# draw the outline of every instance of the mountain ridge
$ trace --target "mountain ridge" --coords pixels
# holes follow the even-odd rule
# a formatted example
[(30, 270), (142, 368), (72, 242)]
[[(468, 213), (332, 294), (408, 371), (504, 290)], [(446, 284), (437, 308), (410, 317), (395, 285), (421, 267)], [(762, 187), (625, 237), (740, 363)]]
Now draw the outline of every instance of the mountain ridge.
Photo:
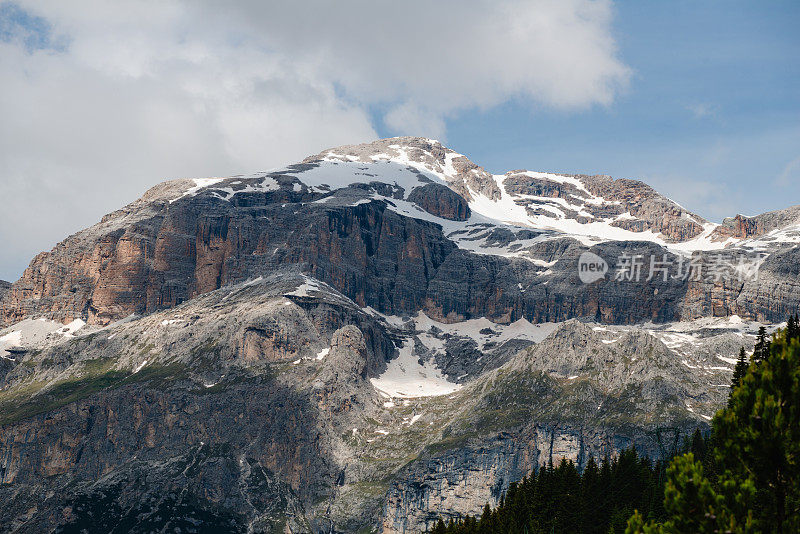
[[(570, 458), (580, 469), (590, 456), (613, 455), (630, 446), (656, 459), (695, 428), (707, 428), (709, 418), (724, 402), (739, 348), (751, 349), (760, 326), (800, 311), (800, 253), (790, 226), (768, 231), (775, 218), (761, 220), (762, 235), (714, 241), (712, 226), (639, 182), (516, 171), (493, 176), (466, 158), (427, 139), (412, 138), (398, 144), (397, 138), (320, 154), (281, 169), (251, 175), (166, 182), (37, 257), (2, 298), (0, 337), (0, 490), (0, 523), (28, 533), (93, 525), (147, 531), (160, 517), (189, 530), (198, 524), (239, 531), (424, 533), (440, 515), (456, 518), (496, 504), (509, 485), (551, 459)], [(679, 276), (676, 265), (716, 266), (758, 254), (757, 278)], [(624, 278), (624, 257), (671, 264), (665, 275)], [(607, 262), (608, 273), (591, 282), (581, 278), (580, 264), (585, 259)]]
[[(151, 188), (141, 198), (103, 217), (99, 223), (70, 237), (34, 259), (18, 281), (5, 291), (0, 302), (0, 324), (10, 324), (39, 313), (66, 323), (79, 319), (103, 322), (166, 307), (221, 285), (264, 274), (244, 255), (275, 256), (273, 263), (281, 263), (279, 242), (274, 254), (268, 254), (262, 242), (267, 234), (261, 222), (276, 216), (289, 234), (302, 232), (290, 219), (294, 213), (308, 213), (308, 221), (331, 217), (331, 210), (357, 211), (368, 203), (383, 203), (374, 214), (392, 211), (413, 220), (425, 236), (439, 231), (421, 229), (429, 222), (438, 226), (444, 234), (436, 237), (446, 248), (432, 254), (441, 256), (426, 268), (430, 278), (451, 249), (504, 258), (527, 258), (534, 270), (553, 261), (550, 250), (562, 237), (585, 247), (605, 246), (624, 241), (647, 241), (678, 255), (707, 250), (727, 250), (739, 246), (751, 251), (800, 242), (800, 231), (769, 242), (766, 238), (784, 231), (772, 216), (770, 226), (761, 225), (761, 233), (740, 240), (673, 203), (642, 182), (593, 176), (574, 176), (512, 171), (503, 175), (492, 175), (459, 154), (430, 139), (394, 138), (322, 152), (283, 169), (248, 176), (170, 181)], [(288, 262), (308, 262), (307, 252), (296, 250)], [(765, 312), (727, 305), (733, 313), (751, 315)], [(229, 231), (239, 236), (234, 243), (228, 239)], [(711, 287), (702, 291), (719, 291), (728, 289)], [(369, 256), (370, 244), (362, 251)]]

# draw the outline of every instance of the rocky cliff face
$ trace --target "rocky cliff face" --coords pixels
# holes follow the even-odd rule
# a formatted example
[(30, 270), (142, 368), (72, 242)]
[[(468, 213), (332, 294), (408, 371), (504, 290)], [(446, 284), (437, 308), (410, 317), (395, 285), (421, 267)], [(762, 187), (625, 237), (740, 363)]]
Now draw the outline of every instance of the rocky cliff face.
[(775, 230), (800, 224), (800, 206), (792, 206), (792, 207), (762, 214), (752, 217), (737, 215), (732, 218), (726, 218), (714, 231), (714, 236), (722, 239), (729, 238), (743, 239), (761, 236)]
[[(0, 295), (0, 433), (0, 529), (19, 532), (102, 530), (209, 529), (249, 532), (424, 532), (440, 514), (453, 518), (496, 503), (508, 485), (550, 459), (570, 458), (581, 467), (590, 455), (601, 456), (631, 446), (658, 458), (683, 436), (707, 422), (724, 400), (739, 347), (751, 348), (758, 322), (776, 322), (799, 310), (798, 232), (791, 211), (715, 227), (639, 182), (606, 177), (514, 171), (496, 176), (428, 138), (398, 138), (332, 149), (281, 170), (249, 176), (167, 182), (34, 259), (21, 278)], [(605, 275), (588, 281), (580, 269), (586, 261), (605, 264)], [(743, 258), (757, 257), (756, 277), (739, 278)], [(684, 276), (686, 265), (707, 269), (706, 276)]]
[(614, 179), (607, 176), (563, 175), (522, 171), (512, 171), (507, 173), (503, 181), (506, 191), (515, 198), (515, 203), (526, 208), (531, 215), (547, 219), (559, 214), (562, 220), (573, 220), (580, 224), (586, 224), (604, 221), (611, 226), (638, 233), (649, 231), (662, 236), (666, 242), (681, 242), (693, 239), (701, 234), (709, 223), (667, 199), (645, 184), (636, 180)]
[[(160, 516), (188, 529), (194, 520), (230, 530), (313, 532), (351, 532), (370, 526), (382, 532), (422, 532), (440, 511), (453, 516), (477, 511), (485, 502), (495, 502), (510, 483), (550, 458), (570, 457), (581, 466), (588, 456), (610, 454), (632, 444), (656, 457), (669, 440), (658, 435), (658, 427), (684, 433), (705, 422), (701, 416), (723, 401), (725, 392), (708, 387), (725, 379), (717, 361), (708, 361), (700, 348), (720, 339), (724, 324), (709, 329), (708, 341), (691, 341), (679, 356), (660, 341), (674, 335), (668, 332), (642, 333), (635, 327), (588, 326), (574, 321), (548, 327), (519, 323), (505, 327), (436, 323), (423, 315), (404, 321), (365, 309), (324, 283), (287, 272), (282, 275), (216, 290), (166, 311), (102, 328), (86, 326), (60, 341), (29, 345), (0, 388), (0, 491), (12, 504), (2, 510), (3, 523), (23, 532), (96, 525), (145, 531)], [(525, 341), (528, 347), (459, 386), (431, 376), (439, 350), (452, 357), (444, 340), (470, 338), (483, 354), (491, 345)], [(430, 389), (419, 396), (383, 392), (414, 383)], [(421, 348), (397, 368), (393, 362), (411, 339)], [(735, 352), (737, 340), (723, 343), (725, 354)], [(246, 343), (258, 331), (259, 349)]]
[[(496, 504), (509, 485), (542, 464), (567, 458), (582, 467), (591, 455), (598, 459), (632, 445), (654, 458), (673, 448), (675, 439), (698, 425), (697, 414), (711, 413), (726, 399), (726, 389), (709, 387), (709, 382), (729, 379), (714, 362), (698, 362), (698, 346), (680, 350), (705, 370), (698, 375), (675, 357), (675, 352), (663, 342), (675, 334), (656, 335), (636, 329), (614, 331), (569, 320), (540, 342), (521, 352), (499, 368), (480, 377), (464, 389), (463, 396), (471, 399), (444, 429), (441, 442), (430, 445), (417, 461), (400, 472), (388, 492), (381, 525), (385, 532), (423, 532), (431, 528), (438, 518), (436, 511), (446, 510), (445, 516), (456, 517), (468, 510), (480, 510), (482, 503)], [(739, 345), (734, 339), (715, 339), (726, 354)]]
[(428, 184), (416, 188), (409, 194), (409, 201), (413, 202), (421, 207), (430, 214), (445, 219), (459, 221), (466, 221), (470, 216), (470, 209), (465, 199), (451, 189), (440, 184)]
[[(137, 201), (35, 258), (23, 275), (2, 297), (1, 323), (8, 325), (38, 313), (66, 323), (78, 318), (100, 325), (131, 315), (165, 309), (222, 286), (273, 273), (284, 265), (295, 265), (309, 275), (329, 283), (355, 301), (389, 314), (411, 314), (421, 309), (446, 321), (485, 316), (502, 323), (524, 318), (536, 322), (586, 316), (612, 323), (676, 319), (683, 310), (691, 310), (691, 316), (714, 315), (719, 305), (698, 305), (698, 295), (713, 294), (712, 300), (733, 301), (740, 295), (720, 295), (720, 291), (673, 279), (668, 293), (641, 295), (645, 288), (600, 282), (594, 287), (577, 285), (576, 259), (590, 246), (611, 263), (635, 241), (647, 241), (653, 245), (637, 245), (645, 258), (681, 254), (711, 231), (709, 223), (669, 201), (641, 182), (597, 176), (570, 176), (518, 171), (495, 177), (435, 142), (413, 138), (402, 138), (328, 151), (284, 170), (262, 175), (192, 182), (185, 180), (161, 184)], [(769, 298), (725, 310), (774, 321), (796, 306), (790, 295), (780, 290)], [(770, 244), (791, 249), (785, 235)], [(762, 230), (778, 225), (773, 216)]]
[(467, 445), (427, 460), (416, 462), (404, 470), (388, 491), (380, 528), (382, 532), (408, 533), (430, 531), (441, 516), (444, 520), (461, 518), (468, 510), (480, 511), (486, 503), (496, 507), (511, 483), (520, 480), (538, 466), (544, 465), (551, 459), (556, 466), (563, 457), (583, 466), (590, 455), (599, 458), (630, 446), (633, 442), (615, 435), (564, 425), (543, 425), (537, 424), (520, 432), (499, 434), (492, 439)]

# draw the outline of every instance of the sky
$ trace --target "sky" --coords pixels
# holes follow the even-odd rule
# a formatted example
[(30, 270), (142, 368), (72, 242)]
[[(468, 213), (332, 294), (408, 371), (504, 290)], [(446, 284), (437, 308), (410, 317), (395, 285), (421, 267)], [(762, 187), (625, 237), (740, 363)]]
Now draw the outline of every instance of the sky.
[(208, 0), (114, 1), (0, 1), (0, 279), (15, 281), (34, 255), (140, 196), (146, 189), (166, 179), (230, 175), (273, 168), (335, 146), (403, 134), (433, 137), (495, 173), (514, 169), (607, 175), (643, 180), (687, 208), (715, 222), (738, 213), (751, 215), (800, 203), (800, 2), (539, 0), (379, 1), (374, 0), (273, 2), (260, 0), (220, 3)]

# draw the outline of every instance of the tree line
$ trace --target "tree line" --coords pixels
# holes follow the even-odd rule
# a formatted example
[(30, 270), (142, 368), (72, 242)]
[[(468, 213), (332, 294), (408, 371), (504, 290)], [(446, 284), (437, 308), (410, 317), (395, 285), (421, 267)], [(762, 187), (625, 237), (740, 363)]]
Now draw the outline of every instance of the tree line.
[(749, 357), (743, 347), (735, 366), (728, 404), (713, 417), (710, 433), (705, 437), (698, 429), (671, 457), (654, 462), (630, 449), (622, 451), (617, 457), (598, 462), (591, 457), (581, 473), (571, 461), (564, 459), (554, 466), (552, 461), (517, 483), (513, 483), (494, 509), (487, 504), (481, 515), (445, 522), (440, 518), (430, 532), (434, 534), (535, 533), (615, 533), (642, 534), (685, 533), (779, 533), (800, 532), (800, 317), (790, 316), (786, 327), (769, 337), (763, 327), (759, 331), (753, 352)]

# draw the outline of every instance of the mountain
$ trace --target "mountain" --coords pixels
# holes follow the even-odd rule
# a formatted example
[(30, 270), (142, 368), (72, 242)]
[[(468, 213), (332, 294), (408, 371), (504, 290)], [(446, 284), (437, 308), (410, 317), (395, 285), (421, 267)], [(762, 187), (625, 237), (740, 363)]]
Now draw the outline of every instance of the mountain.
[[(800, 309), (798, 208), (712, 224), (635, 180), (522, 171), (494, 175), (434, 140), (405, 137), (331, 149), (284, 168), (244, 176), (175, 180), (153, 187), (144, 196), (34, 258), (20, 279), (0, 293), (0, 488), (2, 526), (16, 532), (101, 530), (150, 531), (154, 529), (319, 532), (422, 532), (441, 515), (455, 517), (496, 503), (509, 484), (549, 459), (572, 458), (582, 467), (589, 456), (612, 454), (631, 445), (654, 458), (664, 455), (682, 436), (704, 426), (724, 401), (739, 347), (752, 348), (759, 325), (778, 323)], [(644, 276), (624, 275), (634, 263)]]
[(722, 224), (715, 228), (714, 234), (723, 238), (731, 237), (741, 239), (765, 236), (764, 240), (778, 239), (784, 242), (796, 238), (800, 229), (800, 206), (793, 206), (786, 209), (774, 211), (751, 217), (740, 215), (724, 219)]
[[(582, 316), (615, 323), (733, 314), (777, 322), (798, 305), (796, 285), (785, 277), (795, 274), (797, 231), (780, 225), (753, 240), (725, 237), (718, 227), (687, 211), (640, 182), (603, 177), (571, 176), (514, 171), (496, 177), (436, 142), (417, 138), (400, 138), (328, 151), (277, 171), (219, 179), (179, 180), (160, 184), (133, 203), (36, 257), (3, 299), (0, 321), (7, 326), (35, 313), (65, 322), (84, 317), (91, 324), (106, 324), (130, 315), (164, 309), (219, 287), (260, 276), (286, 264), (332, 285), (359, 303), (389, 313), (411, 313), (424, 307), (428, 315), (455, 320), (485, 316), (500, 322), (524, 318), (536, 322)], [(575, 288), (574, 258), (588, 247), (611, 258), (620, 255), (620, 244), (671, 257), (693, 251), (712, 259), (709, 251), (724, 250), (731, 254), (774, 249), (765, 261), (760, 282), (730, 287), (689, 278), (658, 296), (643, 298), (639, 286), (604, 285)], [(487, 293), (485, 298), (466, 300), (441, 289), (465, 273), (465, 268), (480, 276), (466, 283), (471, 290)], [(563, 297), (555, 300), (547, 285), (558, 288)], [(329, 238), (335, 226), (338, 238)]]

